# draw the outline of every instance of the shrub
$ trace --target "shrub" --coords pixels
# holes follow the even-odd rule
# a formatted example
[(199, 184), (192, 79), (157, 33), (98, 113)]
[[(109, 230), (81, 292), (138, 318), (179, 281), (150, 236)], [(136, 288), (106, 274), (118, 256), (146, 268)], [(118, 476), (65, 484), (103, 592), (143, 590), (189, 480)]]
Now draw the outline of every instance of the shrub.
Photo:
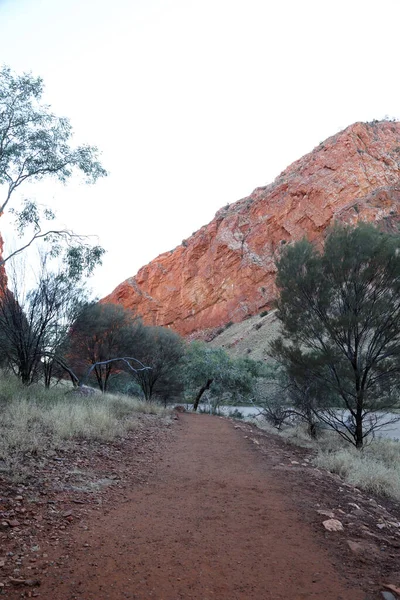
[(243, 413), (239, 410), (237, 409), (234, 410), (229, 412), (228, 415), (230, 417), (237, 419), (243, 419), (244, 417)]

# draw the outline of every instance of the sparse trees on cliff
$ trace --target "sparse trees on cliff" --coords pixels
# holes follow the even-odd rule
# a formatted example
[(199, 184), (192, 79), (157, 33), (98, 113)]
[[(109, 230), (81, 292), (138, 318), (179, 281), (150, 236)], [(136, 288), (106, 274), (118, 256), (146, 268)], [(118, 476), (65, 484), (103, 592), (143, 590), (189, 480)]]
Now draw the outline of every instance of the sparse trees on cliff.
[(371, 225), (360, 224), (354, 228), (337, 225), (327, 237), (324, 249), (321, 253), (310, 243), (304, 240), (285, 248), (278, 262), (277, 284), (280, 290), (277, 315), (283, 325), (283, 335), (272, 344), (273, 355), (285, 366), (288, 376), (295, 381), (312, 383), (312, 402), (330, 398), (329, 406), (319, 412), (319, 418), (358, 448), (362, 447), (366, 436), (383, 425), (382, 414), (398, 405), (400, 386), (400, 236), (383, 233)]
[(92, 270), (101, 258), (103, 251), (102, 247), (90, 245), (85, 237), (79, 236), (68, 230), (59, 230), (51, 228), (50, 223), (55, 217), (53, 210), (40, 206), (35, 200), (27, 199), (20, 206), (13, 201), (15, 195), (25, 183), (36, 182), (51, 178), (66, 183), (75, 172), (82, 174), (87, 183), (93, 183), (100, 177), (106, 176), (106, 172), (99, 161), (97, 148), (85, 145), (75, 147), (71, 145), (72, 129), (68, 119), (55, 116), (47, 105), (42, 102), (43, 82), (41, 78), (37, 78), (28, 73), (16, 76), (7, 66), (0, 69), (0, 192), (4, 193), (0, 201), (0, 215), (7, 211), (14, 213), (16, 229), (19, 236), (25, 236), (20, 247), (1, 259), (0, 264), (4, 264), (9, 259), (27, 248), (35, 241), (41, 239), (50, 244), (52, 255), (62, 254), (70, 276), (80, 276), (84, 269)]

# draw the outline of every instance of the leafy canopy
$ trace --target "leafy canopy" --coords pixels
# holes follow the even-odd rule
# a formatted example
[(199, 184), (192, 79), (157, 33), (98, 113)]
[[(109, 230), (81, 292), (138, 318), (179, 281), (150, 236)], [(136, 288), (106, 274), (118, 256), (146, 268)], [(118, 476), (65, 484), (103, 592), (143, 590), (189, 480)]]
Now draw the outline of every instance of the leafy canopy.
[(283, 336), (272, 344), (273, 353), (287, 368), (291, 376), (300, 380), (308, 379), (319, 385), (320, 400), (327, 396), (335, 399), (336, 405), (350, 412), (352, 424), (347, 427), (343, 414), (325, 409), (322, 414), (349, 440), (359, 447), (372, 428), (379, 426), (373, 413), (379, 410), (388, 410), (398, 402), (400, 363), (400, 236), (383, 232), (368, 224), (361, 223), (355, 228), (336, 224), (326, 239), (324, 250), (320, 252), (305, 239), (286, 248), (278, 262), (277, 284), (280, 291), (278, 303), (278, 316), (283, 326)]
[(215, 348), (208, 345), (203, 342), (195, 341), (188, 346), (185, 357), (183, 373), (186, 391), (191, 394), (197, 393), (194, 402), (195, 410), (202, 395), (208, 390), (216, 402), (226, 399), (232, 402), (239, 402), (253, 393), (257, 377), (261, 375), (262, 365), (255, 361), (247, 358), (233, 359), (221, 348)]
[(14, 194), (25, 182), (36, 182), (50, 178), (66, 183), (74, 173), (81, 173), (86, 183), (93, 183), (107, 174), (99, 160), (99, 152), (96, 147), (87, 145), (71, 146), (73, 132), (68, 118), (58, 117), (51, 112), (50, 107), (42, 102), (43, 82), (41, 78), (35, 77), (28, 73), (21, 75), (14, 74), (9, 67), (4, 66), (0, 72), (0, 214), (8, 210), (14, 214), (16, 230), (19, 236), (30, 230), (30, 237), (23, 245), (9, 256), (2, 259), (2, 263), (28, 247), (37, 239), (43, 239), (51, 245), (53, 255), (60, 254), (62, 249), (66, 244), (65, 261), (71, 277), (80, 277), (82, 273), (77, 265), (82, 264), (90, 273), (104, 251), (97, 245), (94, 249), (81, 236), (77, 236), (68, 230), (42, 230), (42, 223), (54, 220), (55, 214), (50, 208), (40, 206), (35, 200), (26, 199), (19, 206), (11, 206)]

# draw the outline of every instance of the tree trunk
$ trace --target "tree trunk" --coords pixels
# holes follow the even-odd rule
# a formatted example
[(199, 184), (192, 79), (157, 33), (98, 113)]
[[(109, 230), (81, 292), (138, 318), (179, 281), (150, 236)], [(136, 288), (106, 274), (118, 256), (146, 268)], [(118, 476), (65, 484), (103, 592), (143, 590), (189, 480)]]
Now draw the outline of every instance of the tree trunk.
[(311, 438), (315, 440), (317, 437), (317, 425), (315, 421), (309, 421), (308, 427), (308, 431)]
[(357, 396), (357, 405), (355, 421), (355, 444), (357, 449), (362, 449), (363, 445), (363, 419), (362, 414), (363, 398), (360, 392)]
[(201, 387), (194, 401), (193, 406), (193, 411), (196, 412), (201, 398), (204, 392), (209, 389), (214, 379), (212, 378), (213, 379), (208, 379), (206, 384), (205, 385)]
[(51, 384), (51, 379), (53, 364), (50, 362), (44, 362), (43, 365), (44, 378), (45, 388), (49, 389)]

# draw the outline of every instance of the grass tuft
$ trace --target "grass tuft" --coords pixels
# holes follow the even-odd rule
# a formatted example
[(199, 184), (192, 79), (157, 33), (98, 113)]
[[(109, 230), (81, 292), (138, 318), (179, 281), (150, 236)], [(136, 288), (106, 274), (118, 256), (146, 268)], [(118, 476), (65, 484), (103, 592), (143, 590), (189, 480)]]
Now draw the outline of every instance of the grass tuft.
[(109, 441), (117, 437), (124, 436), (128, 431), (136, 428), (139, 422), (138, 415), (143, 413), (165, 416), (171, 412), (156, 403), (147, 403), (136, 398), (124, 395), (98, 394), (85, 397), (78, 395), (66, 394), (66, 387), (46, 389), (39, 385), (26, 388), (13, 376), (0, 375), (0, 470), (7, 470), (15, 461), (17, 456), (28, 453), (39, 456), (47, 449), (56, 449), (66, 441), (74, 439)]
[(344, 448), (335, 452), (328, 452), (320, 451), (314, 461), (315, 465), (326, 469), (341, 476), (343, 479), (354, 486), (369, 492), (395, 499), (400, 499), (400, 466), (399, 461), (400, 447), (397, 453), (398, 457), (397, 460), (387, 462), (385, 448), (385, 444), (380, 441), (376, 441), (373, 445), (361, 452), (351, 448)]
[[(337, 474), (350, 484), (366, 491), (397, 500), (400, 500), (400, 443), (395, 440), (380, 438), (373, 439), (361, 452), (345, 441), (336, 433), (332, 431), (324, 431), (317, 440), (311, 440), (303, 425), (285, 427), (279, 434), (286, 442), (302, 447), (306, 447), (314, 450), (316, 454), (313, 462), (316, 466)], [(273, 428), (265, 422), (252, 419), (252, 423), (270, 433), (278, 434), (277, 430)]]

